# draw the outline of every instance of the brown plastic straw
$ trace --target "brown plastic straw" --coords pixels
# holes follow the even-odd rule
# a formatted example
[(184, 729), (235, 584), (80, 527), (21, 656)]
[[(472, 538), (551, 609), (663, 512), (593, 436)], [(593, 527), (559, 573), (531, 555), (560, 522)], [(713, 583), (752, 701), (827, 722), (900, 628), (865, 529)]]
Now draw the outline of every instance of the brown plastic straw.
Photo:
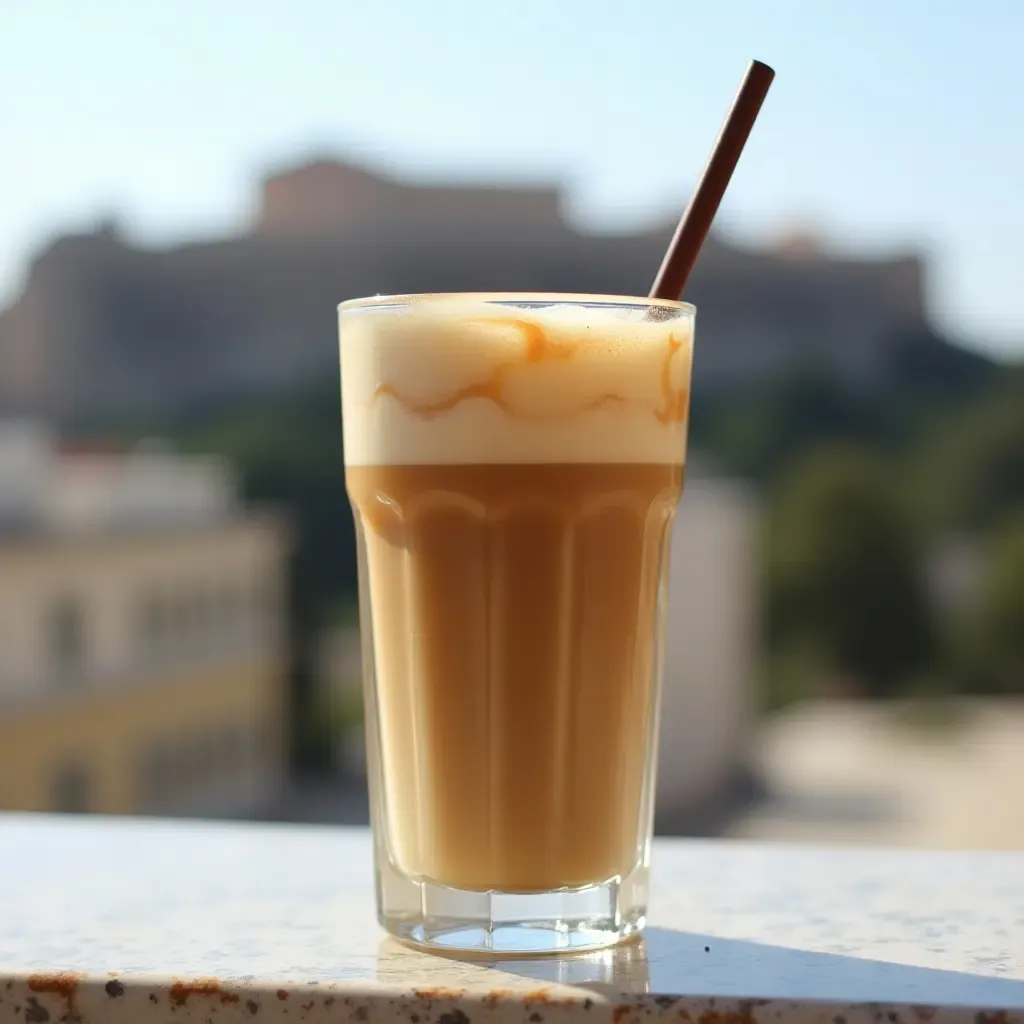
[(692, 198), (681, 218), (650, 292), (650, 298), (678, 300), (689, 277), (775, 74), (772, 68), (756, 60), (750, 63)]

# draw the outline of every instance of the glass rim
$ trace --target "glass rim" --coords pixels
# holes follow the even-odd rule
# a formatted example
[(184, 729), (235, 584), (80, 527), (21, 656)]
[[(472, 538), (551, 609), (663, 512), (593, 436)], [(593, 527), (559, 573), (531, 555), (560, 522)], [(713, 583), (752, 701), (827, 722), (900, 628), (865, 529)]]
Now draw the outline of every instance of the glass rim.
[(696, 313), (696, 306), (684, 301), (637, 296), (606, 294), (517, 291), (495, 292), (427, 292), (423, 293), (387, 294), (349, 299), (337, 304), (339, 314), (353, 310), (385, 308), (395, 306), (411, 306), (421, 302), (442, 298), (464, 300), (468, 302), (502, 304), (533, 303), (547, 305), (609, 306), (639, 308), (659, 308), (675, 311), (692, 318)]

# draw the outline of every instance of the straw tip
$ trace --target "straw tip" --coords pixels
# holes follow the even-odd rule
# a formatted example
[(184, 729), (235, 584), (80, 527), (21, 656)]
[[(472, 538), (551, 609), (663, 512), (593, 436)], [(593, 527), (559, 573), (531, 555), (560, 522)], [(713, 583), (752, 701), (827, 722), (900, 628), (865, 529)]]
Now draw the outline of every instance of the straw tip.
[(751, 61), (751, 67), (758, 69), (772, 77), (775, 77), (775, 70), (767, 64), (759, 60), (755, 59)]

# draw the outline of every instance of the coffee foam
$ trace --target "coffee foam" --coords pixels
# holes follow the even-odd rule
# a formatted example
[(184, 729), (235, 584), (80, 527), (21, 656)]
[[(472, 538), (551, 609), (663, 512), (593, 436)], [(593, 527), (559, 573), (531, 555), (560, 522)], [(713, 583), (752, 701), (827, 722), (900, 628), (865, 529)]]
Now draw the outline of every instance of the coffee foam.
[(642, 308), (558, 305), (532, 310), (455, 298), (419, 299), (402, 308), (354, 306), (340, 310), (340, 340), (345, 456), (348, 465), (583, 463), (680, 463), (684, 462), (694, 320), (685, 313), (669, 321), (650, 322)]

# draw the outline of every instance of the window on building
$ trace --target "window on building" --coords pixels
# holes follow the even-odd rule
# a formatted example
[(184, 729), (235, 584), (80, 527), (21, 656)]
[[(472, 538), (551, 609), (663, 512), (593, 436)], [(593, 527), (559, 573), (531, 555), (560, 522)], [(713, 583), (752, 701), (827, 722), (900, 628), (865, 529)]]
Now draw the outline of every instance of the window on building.
[(81, 814), (90, 811), (90, 783), (88, 773), (82, 764), (70, 761), (59, 769), (53, 781), (51, 803), (53, 810), (58, 813)]
[(206, 586), (199, 589), (195, 595), (196, 611), (196, 627), (198, 634), (198, 643), (201, 649), (206, 652), (215, 652), (222, 641), (222, 625), (219, 620), (218, 611), (218, 597), (216, 592), (211, 586)]
[(270, 609), (270, 590), (268, 582), (261, 575), (253, 583), (250, 599), (254, 623), (261, 636), (268, 622)]
[(162, 650), (164, 631), (164, 619), (162, 602), (157, 595), (146, 595), (139, 603), (137, 613), (137, 642), (140, 655), (145, 659), (150, 659), (158, 657)]
[(185, 639), (188, 635), (189, 621), (188, 595), (180, 592), (174, 593), (169, 593), (167, 597), (166, 612), (167, 616), (166, 629), (166, 651), (171, 658), (179, 658), (183, 653)]
[(202, 584), (183, 589), (178, 598), (179, 603), (178, 634), (177, 640), (182, 654), (194, 656), (206, 652), (209, 648), (209, 622), (207, 594)]
[(154, 746), (141, 753), (137, 760), (136, 775), (136, 810), (143, 813), (159, 812), (164, 801), (165, 785), (162, 752), (159, 746)]
[(154, 772), (154, 765), (152, 751), (142, 749), (137, 752), (134, 763), (134, 812), (144, 814), (154, 812), (157, 808), (157, 802), (155, 797)]
[(188, 784), (187, 767), (180, 752), (180, 743), (174, 738), (155, 739), (140, 756), (137, 783), (137, 802), (140, 810), (152, 813), (159, 813), (174, 809), (180, 802)]
[(222, 724), (216, 730), (215, 735), (217, 763), (216, 772), (218, 778), (232, 782), (236, 779), (239, 773), (238, 767), (235, 761), (233, 749), (233, 727)]
[(60, 682), (73, 680), (84, 674), (86, 668), (87, 642), (84, 607), (79, 599), (67, 597), (59, 600), (50, 611), (47, 627), (47, 644), (54, 673)]
[(236, 782), (246, 779), (248, 772), (244, 728), (237, 723), (227, 723), (222, 726), (219, 735), (220, 753), (223, 776)]
[(230, 654), (236, 649), (238, 636), (236, 609), (234, 591), (232, 587), (222, 583), (217, 588), (211, 602), (214, 623), (212, 627), (217, 639), (218, 649), (221, 653)]
[[(137, 618), (138, 647), (145, 657), (178, 658), (215, 656), (228, 651), (252, 635), (254, 621), (259, 613), (253, 609), (258, 597), (245, 585), (212, 582), (167, 589), (163, 594), (152, 594), (140, 601)], [(261, 600), (266, 603), (265, 594)]]
[(247, 637), (249, 632), (249, 625), (247, 613), (246, 596), (245, 588), (232, 583), (226, 589), (224, 593), (225, 614), (224, 618), (227, 635), (233, 640)]
[(190, 655), (202, 647), (201, 607), (202, 595), (188, 588), (180, 588), (153, 594), (145, 600), (140, 608), (138, 624), (140, 649), (150, 657), (172, 660)]
[(220, 774), (220, 755), (217, 731), (208, 727), (195, 737), (192, 754), (194, 766), (194, 782), (197, 790), (201, 791), (217, 782)]

